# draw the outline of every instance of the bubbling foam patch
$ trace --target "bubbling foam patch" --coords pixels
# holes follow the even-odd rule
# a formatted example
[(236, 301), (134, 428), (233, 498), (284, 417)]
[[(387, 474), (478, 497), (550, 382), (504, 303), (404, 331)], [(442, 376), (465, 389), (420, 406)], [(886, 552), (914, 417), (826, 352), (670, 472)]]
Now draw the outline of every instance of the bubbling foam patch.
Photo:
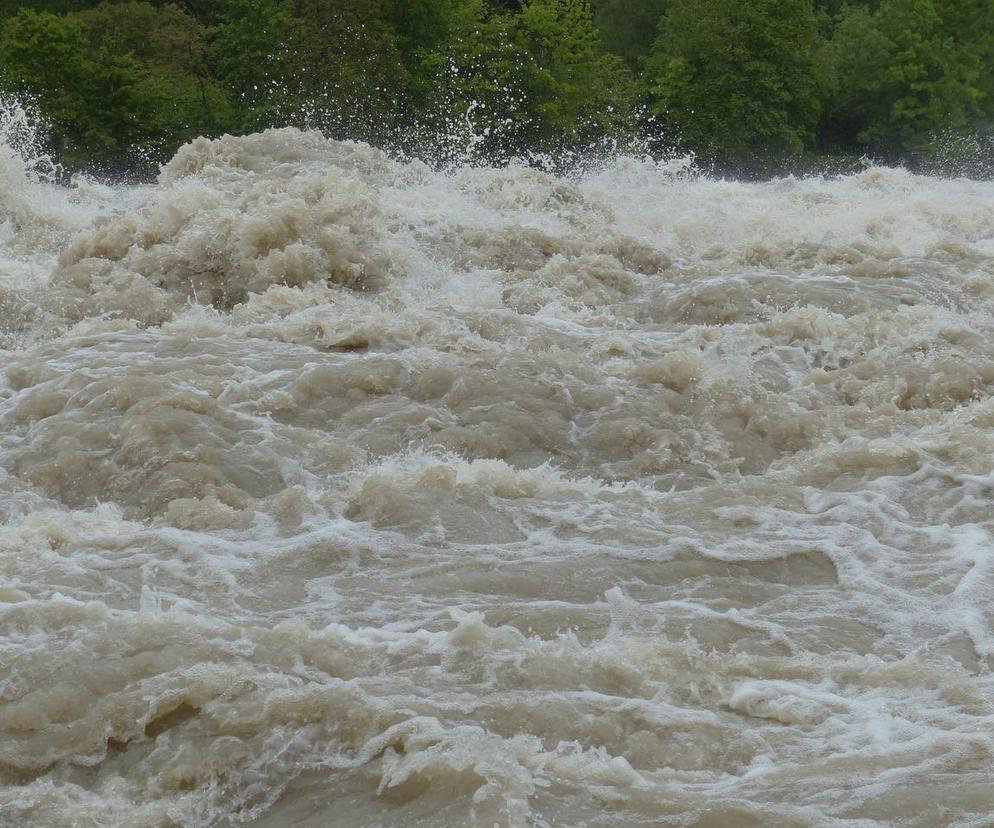
[[(374, 289), (390, 272), (390, 256), (382, 245), (376, 193), (359, 178), (347, 175), (338, 153), (310, 135), (301, 142), (310, 152), (268, 155), (265, 175), (258, 175), (258, 140), (199, 141), (183, 149), (163, 170), (157, 192), (136, 216), (123, 216), (78, 237), (59, 259), (64, 278), (74, 283), (89, 283), (92, 292), (101, 293), (103, 273), (124, 271), (136, 274), (162, 293), (228, 308), (273, 285), (301, 286), (318, 280), (359, 289)], [(387, 160), (366, 148), (367, 164), (380, 171), (389, 166)], [(283, 147), (291, 140), (276, 133), (265, 146)], [(123, 287), (111, 282), (111, 291)]]

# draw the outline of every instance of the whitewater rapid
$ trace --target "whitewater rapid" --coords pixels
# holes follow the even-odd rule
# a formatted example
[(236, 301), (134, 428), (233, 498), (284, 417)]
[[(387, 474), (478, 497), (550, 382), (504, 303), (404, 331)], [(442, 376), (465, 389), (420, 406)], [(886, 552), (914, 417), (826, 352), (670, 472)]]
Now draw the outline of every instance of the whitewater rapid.
[(854, 176), (747, 183), (709, 179), (683, 164), (621, 158), (562, 178), (523, 166), (437, 170), (313, 133), (284, 130), (186, 145), (152, 185), (52, 184), (17, 152), (0, 146), (0, 826), (24, 827), (367, 826), (989, 826), (994, 824), (994, 395), (994, 183), (920, 177), (900, 169), (872, 168)]

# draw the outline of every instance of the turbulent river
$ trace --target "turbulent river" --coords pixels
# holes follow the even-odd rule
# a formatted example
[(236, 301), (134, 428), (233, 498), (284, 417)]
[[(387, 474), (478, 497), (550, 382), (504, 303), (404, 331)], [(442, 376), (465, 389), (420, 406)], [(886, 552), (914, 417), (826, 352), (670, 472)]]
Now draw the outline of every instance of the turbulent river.
[(847, 826), (992, 826), (994, 815), (994, 184), (924, 177), (879, 167), (852, 176), (745, 183), (710, 179), (681, 165), (622, 158), (563, 178), (523, 166), (437, 170), (315, 134), (284, 130), (186, 145), (152, 185), (50, 184), (13, 150), (0, 147), (0, 824), (17, 828), (385, 826)]

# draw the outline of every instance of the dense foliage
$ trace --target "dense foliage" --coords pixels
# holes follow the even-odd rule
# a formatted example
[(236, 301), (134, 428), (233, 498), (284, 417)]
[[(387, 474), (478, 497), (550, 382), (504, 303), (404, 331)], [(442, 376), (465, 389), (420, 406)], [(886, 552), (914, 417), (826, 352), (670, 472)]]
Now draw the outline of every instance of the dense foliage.
[(492, 160), (527, 153), (624, 145), (635, 137), (716, 160), (787, 159), (813, 153), (922, 157), (955, 139), (983, 140), (994, 119), (994, 0), (377, 0), (39, 0), (31, 3), (0, 0), (0, 89), (30, 99), (47, 118), (58, 154), (71, 166), (151, 168), (193, 135), (248, 131), (279, 123), (319, 127), (331, 135), (369, 140), (399, 150), (444, 157), (472, 153)]

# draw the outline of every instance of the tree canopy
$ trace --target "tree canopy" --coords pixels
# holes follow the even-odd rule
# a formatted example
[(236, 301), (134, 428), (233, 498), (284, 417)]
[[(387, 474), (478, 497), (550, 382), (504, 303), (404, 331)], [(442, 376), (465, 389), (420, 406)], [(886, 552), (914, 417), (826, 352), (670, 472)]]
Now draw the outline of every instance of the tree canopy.
[(994, 0), (426, 0), (39, 0), (29, 3), (0, 0), (0, 90), (31, 100), (48, 121), (55, 150), (69, 167), (152, 169), (192, 135), (250, 131), (273, 125), (300, 125), (417, 154), (475, 153), (486, 160), (608, 146), (644, 137), (718, 161), (794, 158), (807, 153), (875, 154), (892, 160), (929, 152), (950, 136), (987, 135), (994, 116)]
[(815, 59), (817, 28), (811, 0), (684, 0), (673, 5), (660, 21), (659, 34), (645, 62), (645, 83), (654, 108), (683, 144), (704, 154), (741, 157), (760, 152), (799, 152), (812, 140), (820, 109)]

